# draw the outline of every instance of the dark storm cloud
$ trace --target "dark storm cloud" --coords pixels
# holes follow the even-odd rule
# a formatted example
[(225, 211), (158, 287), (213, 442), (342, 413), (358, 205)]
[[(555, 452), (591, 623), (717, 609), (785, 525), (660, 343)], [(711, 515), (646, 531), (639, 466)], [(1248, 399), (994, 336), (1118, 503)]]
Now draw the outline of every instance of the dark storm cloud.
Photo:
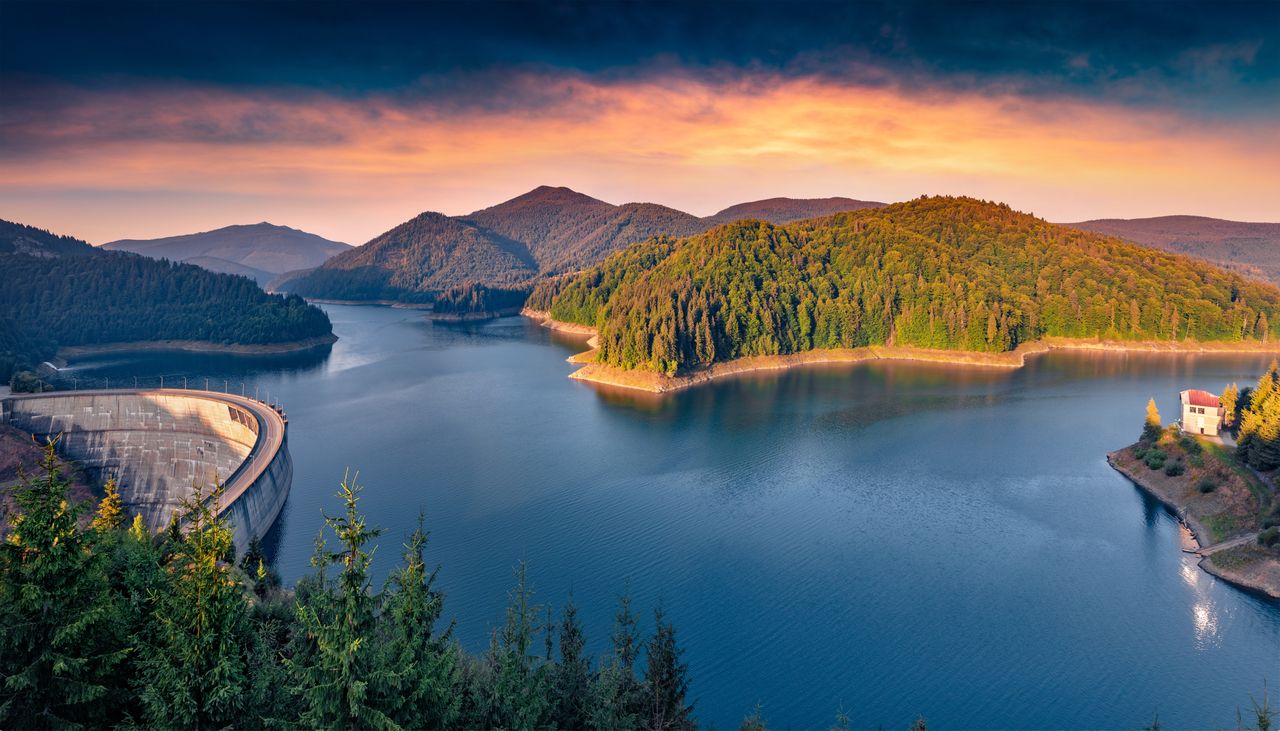
[(623, 2), (563, 3), (430, 3), (178, 2), (69, 3), (53, 2), (0, 2), (0, 71), (8, 88), (47, 78), (95, 88), (190, 82), (252, 89), (311, 90), (340, 95), (390, 94), (447, 105), (509, 107), (558, 101), (538, 98), (537, 88), (501, 84), (503, 71), (582, 74), (607, 81), (676, 73), (706, 80), (808, 76), (860, 85), (892, 85), (909, 90), (992, 90), (1037, 95), (1066, 94), (1124, 103), (1164, 105), (1207, 114), (1248, 115), (1275, 108), (1280, 82), (1280, 3), (1075, 2), (1071, 3), (948, 3), (724, 2), (683, 4)]

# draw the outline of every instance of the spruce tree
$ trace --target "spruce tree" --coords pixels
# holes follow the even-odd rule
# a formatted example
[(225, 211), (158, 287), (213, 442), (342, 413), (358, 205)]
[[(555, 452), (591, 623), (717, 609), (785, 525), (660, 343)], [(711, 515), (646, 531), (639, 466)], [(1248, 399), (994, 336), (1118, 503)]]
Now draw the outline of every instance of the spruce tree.
[(648, 728), (658, 730), (689, 730), (697, 728), (692, 716), (693, 704), (685, 704), (688, 690), (687, 664), (680, 662), (681, 650), (677, 645), (674, 626), (664, 621), (663, 611), (659, 607), (655, 612), (655, 633), (648, 646), (645, 680), (645, 691), (649, 712)]
[(1146, 415), (1143, 426), (1142, 436), (1142, 440), (1153, 443), (1158, 441), (1163, 431), (1162, 422), (1154, 398), (1149, 399), (1146, 409)]
[(155, 726), (176, 725), (195, 728), (220, 728), (251, 717), (257, 705), (251, 660), (258, 640), (249, 617), (248, 598), (226, 560), (232, 551), (233, 539), (231, 529), (217, 513), (222, 485), (217, 482), (208, 493), (198, 488), (182, 502), (186, 533), (166, 566), (164, 589), (155, 608), (156, 644), (142, 665), (139, 690), (148, 724)]
[(637, 629), (637, 620), (631, 609), (630, 596), (624, 595), (620, 598), (612, 638), (612, 652), (598, 674), (592, 687), (591, 720), (593, 727), (603, 729), (639, 729), (646, 714), (644, 688), (635, 675), (635, 665), (640, 646)]
[(456, 647), (451, 638), (452, 626), (439, 633), (435, 628), (442, 615), (444, 596), (433, 586), (438, 569), (427, 571), (424, 555), (429, 536), (424, 527), (424, 518), (420, 513), (417, 527), (404, 547), (402, 566), (392, 574), (386, 591), (383, 617), (386, 660), (396, 675), (396, 682), (389, 690), (389, 712), (396, 722), (405, 728), (434, 729), (451, 727), (459, 717), (461, 701), (459, 691), (462, 682)]
[(559, 657), (555, 668), (554, 691), (556, 724), (561, 728), (568, 729), (586, 728), (588, 722), (589, 706), (589, 693), (592, 677), (590, 660), (584, 653), (585, 639), (577, 617), (576, 607), (571, 597), (565, 607), (559, 629), (558, 639)]
[(761, 704), (757, 703), (756, 707), (751, 715), (743, 718), (739, 727), (739, 731), (767, 731), (767, 726), (763, 717), (763, 709)]
[(320, 568), (339, 567), (336, 583), (321, 579), (302, 596), (301, 590), (296, 607), (298, 631), (303, 636), (304, 649), (286, 662), (302, 706), (300, 720), (306, 726), (329, 729), (392, 729), (398, 727), (382, 706), (395, 677), (381, 661), (375, 641), (377, 599), (372, 594), (368, 573), (371, 557), (365, 546), (382, 532), (368, 527), (357, 507), (361, 488), (354, 479), (343, 478), (339, 494), (345, 504), (345, 514), (338, 517), (324, 516), (325, 526), (335, 534), (340, 551), (327, 552), (322, 541), (312, 564)]
[(46, 443), (40, 467), (43, 478), (24, 477), (15, 492), (16, 511), (10, 516), (10, 535), (0, 545), (0, 727), (31, 729), (85, 725), (106, 725), (115, 714), (109, 702), (117, 683), (116, 671), (128, 652), (120, 632), (118, 609), (100, 555), (93, 550), (94, 531), (85, 531), (81, 518), (89, 506), (69, 500), (69, 481), (61, 475), (53, 439)]
[(494, 635), (486, 661), (487, 669), (479, 676), (484, 685), (476, 691), (481, 725), (485, 727), (510, 729), (514, 731), (531, 731), (549, 726), (553, 709), (550, 698), (550, 673), (546, 662), (533, 653), (539, 608), (532, 603), (533, 592), (527, 581), (526, 567), (522, 562), (517, 569), (517, 584), (510, 594), (504, 627)]
[(96, 513), (91, 523), (91, 527), (104, 532), (121, 528), (125, 520), (123, 503), (117, 488), (116, 480), (110, 479), (104, 484), (104, 495), (100, 502)]

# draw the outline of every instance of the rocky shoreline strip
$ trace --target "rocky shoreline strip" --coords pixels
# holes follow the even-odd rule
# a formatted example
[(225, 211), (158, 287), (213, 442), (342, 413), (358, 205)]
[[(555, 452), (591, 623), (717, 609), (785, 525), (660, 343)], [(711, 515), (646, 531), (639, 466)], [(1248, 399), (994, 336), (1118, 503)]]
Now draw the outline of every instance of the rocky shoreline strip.
[[(1280, 556), (1258, 545), (1256, 526), (1237, 529), (1226, 535), (1215, 536), (1205, 523), (1218, 515), (1208, 514), (1210, 497), (1202, 494), (1192, 486), (1190, 477), (1170, 477), (1160, 470), (1151, 470), (1140, 460), (1132, 455), (1133, 446), (1107, 454), (1107, 463), (1139, 489), (1159, 502), (1172, 512), (1194, 537), (1194, 549), (1182, 549), (1199, 557), (1197, 564), (1204, 571), (1238, 588), (1273, 600), (1280, 599)], [(1206, 452), (1205, 459), (1218, 459)]]
[(221, 353), (243, 355), (269, 355), (293, 353), (331, 345), (339, 339), (336, 335), (328, 334), (323, 336), (281, 343), (253, 344), (229, 344), (192, 340), (167, 340), (108, 343), (95, 345), (65, 346), (59, 349), (56, 357), (64, 361), (76, 358), (105, 354), (160, 351), (167, 352)]
[(638, 369), (632, 370), (596, 362), (594, 349), (598, 346), (598, 333), (595, 327), (554, 320), (547, 311), (525, 308), (519, 313), (552, 330), (590, 337), (587, 344), (593, 349), (570, 357), (567, 361), (584, 366), (568, 376), (573, 379), (658, 394), (674, 392), (713, 380), (752, 372), (778, 370), (807, 365), (856, 363), (877, 360), (895, 360), (992, 368), (1018, 368), (1025, 365), (1027, 357), (1058, 350), (1071, 350), (1124, 353), (1211, 354), (1280, 354), (1280, 343), (1241, 343), (1133, 342), (1056, 338), (1047, 338), (1020, 346), (1012, 351), (996, 353), (944, 350), (887, 345), (845, 349), (823, 349), (791, 354), (740, 358), (672, 376)]

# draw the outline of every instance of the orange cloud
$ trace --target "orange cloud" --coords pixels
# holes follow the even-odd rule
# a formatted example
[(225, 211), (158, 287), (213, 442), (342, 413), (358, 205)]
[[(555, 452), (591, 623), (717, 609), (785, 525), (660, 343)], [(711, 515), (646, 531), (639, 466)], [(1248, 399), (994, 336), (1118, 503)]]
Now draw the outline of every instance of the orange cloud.
[(528, 76), (509, 87), (534, 91), (545, 103), (529, 106), (496, 98), (490, 108), (448, 111), (392, 98), (271, 97), (191, 89), (83, 97), (60, 112), (56, 122), (12, 131), (36, 152), (5, 156), (1, 215), (98, 240), (160, 235), (266, 219), (358, 243), (425, 209), (464, 214), (541, 184), (567, 185), (610, 201), (653, 200), (702, 215), (743, 200), (781, 195), (899, 200), (925, 193), (961, 193), (1001, 200), (1054, 220), (1192, 213), (1258, 220), (1275, 219), (1274, 201), (1280, 198), (1280, 140), (1274, 126), (1196, 122), (1168, 113), (1058, 99), (952, 94), (911, 94), (887, 88), (851, 87), (813, 80), (755, 79), (743, 84), (713, 85), (679, 78), (622, 83)]

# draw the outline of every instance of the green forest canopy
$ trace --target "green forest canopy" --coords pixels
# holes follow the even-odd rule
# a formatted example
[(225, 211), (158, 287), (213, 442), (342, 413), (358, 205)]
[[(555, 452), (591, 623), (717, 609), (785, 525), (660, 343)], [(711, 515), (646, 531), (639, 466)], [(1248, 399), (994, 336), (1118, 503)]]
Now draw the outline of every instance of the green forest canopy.
[(1280, 290), (1184, 257), (1147, 249), (1114, 238), (1055, 225), (1000, 204), (955, 197), (925, 197), (908, 202), (780, 226), (745, 220), (680, 240), (657, 238), (618, 253), (585, 272), (540, 283), (531, 296), (528, 306), (550, 311), (552, 318), (600, 328), (599, 361), (617, 366), (671, 373), (741, 357), (884, 344), (998, 353), (1046, 336), (1140, 340), (1248, 341), (1275, 337)]
[[(7, 379), (10, 371), (51, 356), (57, 347), (122, 342), (166, 340), (193, 340), (227, 344), (265, 344), (295, 341), (331, 334), (332, 327), (324, 312), (299, 298), (265, 294), (253, 281), (244, 277), (214, 273), (192, 265), (151, 259), (129, 253), (101, 251), (84, 243), (25, 226), (0, 221), (0, 252), (6, 251), (4, 244), (12, 238), (22, 245), (13, 253), (0, 253), (0, 375)], [(42, 248), (48, 241), (56, 242), (57, 249)]]

